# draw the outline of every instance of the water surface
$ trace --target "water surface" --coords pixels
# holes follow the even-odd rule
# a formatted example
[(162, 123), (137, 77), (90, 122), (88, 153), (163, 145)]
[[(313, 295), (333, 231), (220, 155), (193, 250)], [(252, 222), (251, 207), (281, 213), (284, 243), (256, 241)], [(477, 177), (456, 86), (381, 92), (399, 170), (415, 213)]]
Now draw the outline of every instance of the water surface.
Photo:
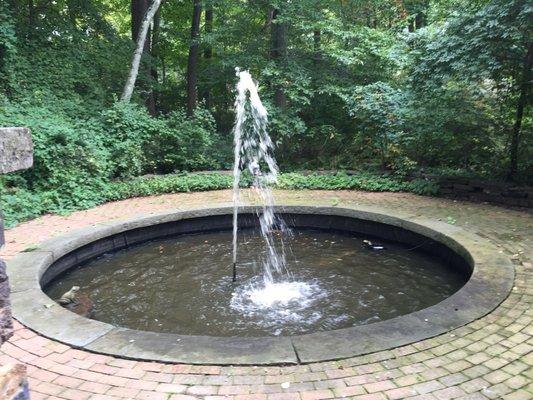
[(239, 233), (239, 262), (237, 283), (231, 283), (232, 233), (228, 231), (187, 235), (152, 241), (111, 254), (107, 254), (66, 272), (48, 285), (45, 290), (51, 298), (57, 299), (74, 285), (81, 286), (81, 290), (95, 302), (90, 317), (110, 324), (141, 330), (199, 335), (230, 336), (292, 335), (356, 326), (384, 320), (434, 305), (454, 293), (464, 284), (466, 277), (437, 259), (401, 245), (385, 242), (386, 251), (372, 251), (362, 248), (362, 238), (351, 235), (311, 230), (295, 231), (284, 240), (288, 250), (286, 259), (291, 275), (290, 281), (264, 287), (261, 267), (256, 261), (265, 249), (264, 241), (258, 232), (248, 230)]

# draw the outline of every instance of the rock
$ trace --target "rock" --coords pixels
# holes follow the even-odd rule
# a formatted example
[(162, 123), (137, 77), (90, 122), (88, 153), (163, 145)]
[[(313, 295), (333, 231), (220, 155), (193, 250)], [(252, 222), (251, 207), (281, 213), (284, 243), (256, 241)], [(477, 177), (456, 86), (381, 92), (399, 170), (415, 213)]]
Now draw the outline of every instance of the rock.
[(62, 305), (65, 305), (73, 303), (76, 301), (78, 293), (81, 287), (77, 286), (73, 286), (68, 292), (64, 293), (61, 297), (57, 302)]
[(12, 336), (13, 332), (13, 324), (11, 314), (10, 294), (9, 281), (6, 272), (6, 266), (4, 262), (0, 259), (0, 345), (6, 341)]
[(86, 293), (79, 293), (76, 298), (74, 302), (66, 305), (65, 308), (79, 315), (86, 317), (90, 315), (93, 306), (93, 302), (90, 298)]
[(474, 188), (471, 186), (470, 185), (457, 183), (453, 185), (453, 188), (460, 191), (469, 192), (474, 191)]
[(6, 128), (0, 128), (0, 174), (4, 174), (6, 173), (29, 168), (33, 165), (33, 146), (30, 131), (28, 128), (22, 128), (8, 127)]
[(26, 373), (26, 366), (19, 364), (6, 364), (0, 368), (0, 398), (7, 400), (30, 400), (28, 384)]
[[(3, 174), (19, 170), (30, 168), (33, 164), (33, 147), (30, 130), (26, 128), (19, 128), (9, 127), (7, 128), (0, 128), (0, 174)], [(6, 364), (0, 368), (0, 398), (8, 400), (29, 400), (30, 398), (25, 366), (20, 364)], [(13, 325), (11, 309), (9, 281), (6, 272), (6, 265), (0, 258), (0, 345), (7, 341), (13, 334)], [(0, 212), (0, 248), (4, 245), (5, 241), (4, 236), (4, 230), (2, 217)]]
[(503, 192), (502, 194), (504, 197), (517, 198), (526, 198), (528, 197), (528, 193), (525, 191), (523, 191), (517, 190), (513, 188), (509, 188), (509, 189)]

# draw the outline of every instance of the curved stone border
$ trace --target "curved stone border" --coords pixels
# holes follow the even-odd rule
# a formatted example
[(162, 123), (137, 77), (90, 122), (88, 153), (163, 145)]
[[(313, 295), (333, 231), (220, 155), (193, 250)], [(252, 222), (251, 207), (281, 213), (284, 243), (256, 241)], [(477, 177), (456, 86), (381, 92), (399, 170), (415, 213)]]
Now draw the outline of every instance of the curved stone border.
[[(345, 217), (395, 226), (427, 237), (448, 247), (467, 260), (473, 268), (471, 278), (458, 292), (434, 306), (406, 315), (373, 324), (291, 337), (266, 337), (254, 338), (191, 336), (139, 331), (113, 326), (109, 324), (81, 317), (55, 304), (41, 289), (41, 280), (50, 266), (55, 263), (73, 264), (67, 259), (73, 250), (82, 248), (90, 254), (99, 254), (109, 250), (96, 248), (99, 240), (112, 236), (114, 241), (124, 237), (121, 233), (129, 233), (139, 229), (189, 219), (230, 214), (230, 207), (171, 212), (120, 222), (115, 222), (77, 231), (66, 237), (55, 238), (44, 242), (33, 251), (21, 253), (8, 263), (13, 290), (13, 313), (17, 320), (42, 335), (78, 348), (126, 358), (197, 364), (291, 364), (340, 359), (398, 347), (438, 335), (477, 319), (490, 312), (504, 300), (511, 289), (514, 277), (514, 270), (510, 260), (499, 253), (497, 248), (482, 238), (449, 224), (432, 221), (416, 223), (387, 215), (332, 207), (316, 207), (280, 206), (276, 211), (282, 213)], [(241, 212), (254, 212), (254, 207), (244, 207)], [(119, 248), (127, 243), (113, 243)]]

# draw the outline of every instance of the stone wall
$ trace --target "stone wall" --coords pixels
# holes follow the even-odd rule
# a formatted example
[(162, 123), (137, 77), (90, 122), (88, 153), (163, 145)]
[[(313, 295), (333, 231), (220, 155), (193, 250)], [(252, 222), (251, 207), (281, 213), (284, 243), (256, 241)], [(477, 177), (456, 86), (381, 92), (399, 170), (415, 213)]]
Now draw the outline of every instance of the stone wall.
[[(491, 181), (470, 178), (450, 176), (442, 176), (423, 173), (415, 173), (408, 177), (408, 179), (424, 179), (437, 183), (440, 188), (439, 192), (436, 196), (441, 197), (475, 201), (476, 202), (485, 202), (504, 206), (533, 208), (533, 186), (519, 185), (507, 182)], [(327, 174), (341, 171), (329, 170), (322, 170), (318, 171), (303, 171), (302, 174)], [(356, 174), (359, 172), (347, 170), (349, 171), (342, 171), (349, 175)]]
[(463, 199), (479, 202), (485, 202), (502, 205), (509, 206), (527, 207), (529, 208), (533, 207), (533, 187), (502, 182), (483, 181), (478, 179), (474, 179), (454, 177), (442, 177), (434, 179), (440, 185), (439, 196)]

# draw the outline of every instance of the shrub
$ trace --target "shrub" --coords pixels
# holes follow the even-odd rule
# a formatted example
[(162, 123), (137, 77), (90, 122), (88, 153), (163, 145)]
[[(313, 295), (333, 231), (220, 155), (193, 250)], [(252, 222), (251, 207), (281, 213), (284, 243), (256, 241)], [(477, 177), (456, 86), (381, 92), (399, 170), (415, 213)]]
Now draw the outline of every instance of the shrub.
[[(6, 226), (10, 227), (22, 221), (36, 217), (46, 212), (65, 213), (76, 210), (85, 209), (106, 201), (115, 201), (134, 197), (173, 193), (227, 189), (232, 188), (233, 178), (229, 173), (211, 172), (209, 173), (183, 173), (167, 175), (143, 177), (118, 181), (100, 185), (95, 191), (88, 191), (87, 188), (74, 186), (70, 187), (72, 193), (53, 191), (32, 192), (26, 189), (9, 190), (2, 198)], [(425, 195), (435, 195), (438, 191), (438, 187), (435, 183), (424, 180), (403, 181), (398, 177), (391, 175), (382, 175), (363, 172), (353, 175), (349, 175), (343, 172), (319, 174), (315, 173), (307, 175), (300, 173), (288, 173), (280, 174), (278, 188), (283, 189), (335, 190), (397, 191), (405, 191)], [(251, 180), (249, 174), (243, 173), (240, 183), (241, 187), (249, 187)], [(79, 199), (75, 203), (72, 199)]]
[(167, 173), (179, 170), (187, 170), (191, 171), (205, 169), (217, 169), (220, 165), (216, 160), (216, 150), (213, 146), (216, 136), (215, 122), (210, 112), (204, 109), (198, 108), (192, 118), (187, 117), (183, 110), (172, 112), (162, 120), (164, 126), (151, 134), (149, 140), (146, 144), (146, 158), (150, 169), (162, 173)]

